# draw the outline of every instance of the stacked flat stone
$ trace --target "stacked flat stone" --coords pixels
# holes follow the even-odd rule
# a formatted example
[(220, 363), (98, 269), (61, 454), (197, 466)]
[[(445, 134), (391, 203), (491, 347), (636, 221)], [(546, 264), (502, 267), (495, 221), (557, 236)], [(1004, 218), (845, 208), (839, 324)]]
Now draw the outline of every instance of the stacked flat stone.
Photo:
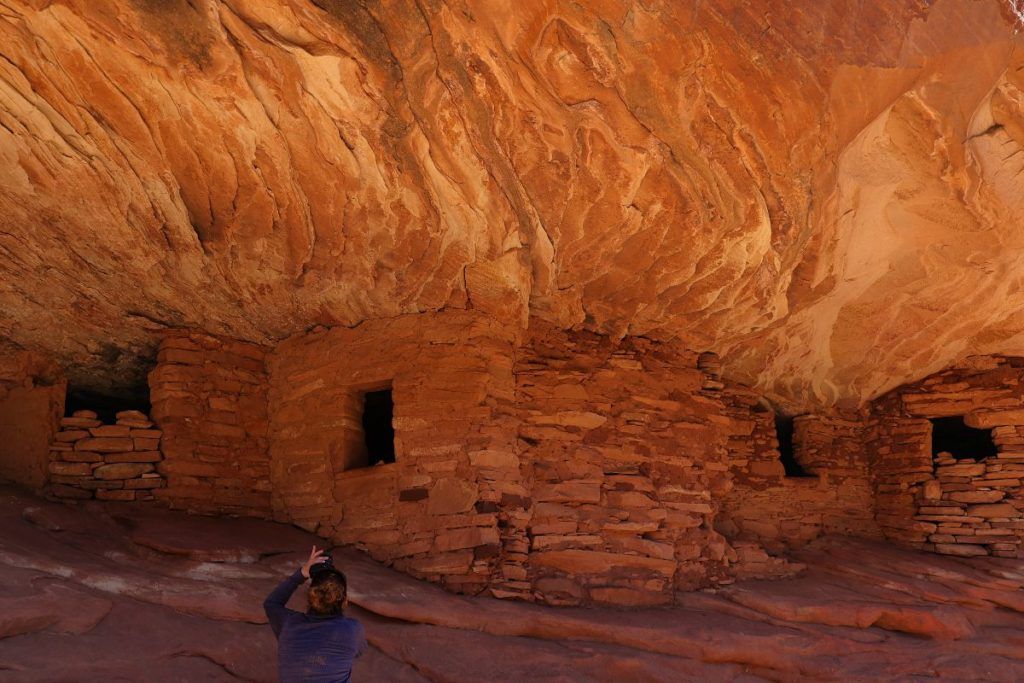
[[(1006, 557), (1017, 557), (1022, 541), (1020, 534), (1024, 524), (1020, 519), (1020, 511), (1009, 501), (1020, 498), (1022, 490), (1021, 479), (1024, 475), (1024, 452), (1001, 450), (997, 455), (978, 462), (973, 459), (956, 459), (946, 452), (936, 457), (936, 479), (925, 483), (922, 502), (915, 520), (936, 523), (935, 531), (928, 539), (939, 553), (962, 556), (992, 555)], [(993, 433), (995, 440), (1009, 447), (1008, 440), (1024, 442), (1015, 426), (996, 427)]]
[(267, 441), (267, 378), (264, 360), (265, 352), (260, 346), (193, 332), (173, 331), (163, 340), (157, 358), (157, 366), (149, 376), (152, 413), (163, 429), (162, 451), (164, 458), (158, 469), (167, 479), (167, 486), (155, 494), (175, 508), (193, 512), (267, 516), (271, 515), (270, 468)]
[[(549, 336), (536, 337), (519, 349), (515, 367), (522, 460), (530, 467), (533, 483), (531, 494), (532, 510), (527, 522), (528, 556), (518, 556), (532, 581), (533, 599), (549, 604), (568, 605), (598, 603), (634, 606), (671, 603), (675, 590), (723, 582), (723, 560), (729, 549), (712, 527), (715, 506), (711, 495), (728, 473), (707, 414), (720, 404), (698, 393), (702, 389), (718, 392), (698, 366), (697, 354), (666, 345), (655, 347), (646, 340), (629, 340), (613, 348), (594, 334), (564, 335), (553, 330)], [(705, 355), (704, 365), (711, 368), (714, 359)], [(510, 562), (502, 568), (507, 577), (513, 568)]]
[(928, 536), (936, 531), (936, 523), (915, 518), (917, 511), (917, 494), (927, 482), (934, 478), (930, 439), (931, 427), (927, 419), (886, 416), (879, 420), (874, 468), (876, 519), (885, 537), (891, 541), (916, 547), (926, 547)]
[[(474, 594), (495, 586), (496, 595), (529, 597), (531, 587), (524, 564), (529, 542), (526, 536), (528, 496), (515, 447), (513, 353), (510, 329), (472, 311), (447, 312), (370, 322), (355, 329), (338, 328), (283, 343), (268, 358), (269, 382), (271, 478), (275, 515), (330, 538), (336, 542), (356, 544), (375, 558), (415, 577), (439, 583), (450, 590)], [(352, 468), (347, 465), (363, 452), (362, 392), (386, 382), (393, 390), (396, 462), (372, 467)]]
[[(876, 402), (874, 409), (879, 418), (875, 468), (877, 519), (887, 539), (942, 554), (964, 556), (1024, 557), (1024, 383), (1022, 377), (1023, 359), (992, 356), (978, 356), (966, 358), (962, 363), (894, 392)], [(930, 419), (962, 415), (966, 427), (989, 431), (998, 452), (984, 459), (956, 458), (945, 452), (932, 457)]]
[(871, 538), (880, 536), (872, 513), (873, 497), (869, 455), (864, 446), (864, 423), (855, 418), (847, 419), (837, 416), (802, 415), (794, 419), (793, 445), (796, 459), (811, 476), (788, 477), (781, 461), (773, 411), (762, 408), (760, 394), (746, 388), (731, 385), (720, 393), (729, 421), (722, 424), (728, 435), (729, 483), (716, 498), (721, 501), (714, 527), (727, 537), (737, 550), (738, 557), (734, 571), (737, 577), (778, 576), (782, 568), (761, 558), (754, 550), (740, 553), (735, 539), (756, 540), (761, 547), (777, 554), (805, 545), (823, 534), (840, 534)]
[(49, 465), (48, 490), (50, 496), (59, 499), (95, 499), (113, 501), (153, 500), (153, 490), (164, 486), (164, 478), (156, 472), (156, 463), (161, 460), (160, 443), (161, 431), (153, 428), (153, 423), (140, 411), (132, 410), (117, 412), (115, 425), (103, 425), (94, 411), (80, 410), (61, 420), (61, 428), (51, 446), (51, 461)]

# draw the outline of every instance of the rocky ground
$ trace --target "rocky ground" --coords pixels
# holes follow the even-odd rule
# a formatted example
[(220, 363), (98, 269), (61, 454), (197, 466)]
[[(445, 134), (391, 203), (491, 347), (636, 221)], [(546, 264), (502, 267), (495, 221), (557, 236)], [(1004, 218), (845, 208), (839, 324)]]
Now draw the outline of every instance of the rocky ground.
[[(358, 681), (552, 681), (959, 680), (1024, 681), (1024, 570), (1019, 561), (937, 557), (846, 538), (831, 538), (798, 555), (807, 570), (792, 580), (746, 582), (716, 591), (682, 595), (676, 608), (635, 611), (545, 608), (521, 603), (455, 596), (386, 569), (349, 550), (334, 553), (351, 578), (351, 612), (365, 623), (371, 647), (355, 672)], [(193, 517), (121, 503), (92, 503), (77, 507), (52, 504), (9, 488), (0, 490), (0, 681), (273, 681), (276, 645), (260, 611), (263, 597), (315, 539), (295, 528), (259, 521)]]

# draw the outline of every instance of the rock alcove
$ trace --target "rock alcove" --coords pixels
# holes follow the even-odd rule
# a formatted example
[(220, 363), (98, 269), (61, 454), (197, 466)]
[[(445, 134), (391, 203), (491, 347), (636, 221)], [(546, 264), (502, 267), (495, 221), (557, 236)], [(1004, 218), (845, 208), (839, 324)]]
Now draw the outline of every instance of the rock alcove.
[[(529, 603), (560, 608), (700, 607), (699, 589), (728, 592), (734, 602), (773, 617), (968, 640), (987, 625), (1019, 627), (1020, 603), (1002, 594), (1024, 558), (1024, 208), (1021, 109), (1024, 67), (1015, 4), (996, 0), (938, 0), (928, 3), (724, 2), (458, 3), (208, 0), (9, 0), (0, 22), (0, 478), (22, 488), (9, 499), (26, 510), (17, 543), (56, 523), (46, 515), (110, 513), (126, 547), (208, 561), (197, 549), (141, 543), (131, 520), (174, 519), (185, 529), (202, 514), (343, 546), (379, 593), (360, 596), (368, 617), (394, 617), (388, 581), (461, 605), (451, 593), (475, 596), (519, 619)], [(905, 611), (853, 606), (829, 623), (817, 579), (851, 562), (843, 543), (904, 564), (911, 558), (991, 584), (1000, 619), (943, 611), (915, 592)], [(272, 562), (258, 553), (231, 567), (202, 568), (260, 580)], [(800, 668), (782, 657), (743, 663), (783, 677)], [(20, 559), (50, 576), (68, 575), (60, 563)], [(778, 578), (769, 595), (743, 586)]]

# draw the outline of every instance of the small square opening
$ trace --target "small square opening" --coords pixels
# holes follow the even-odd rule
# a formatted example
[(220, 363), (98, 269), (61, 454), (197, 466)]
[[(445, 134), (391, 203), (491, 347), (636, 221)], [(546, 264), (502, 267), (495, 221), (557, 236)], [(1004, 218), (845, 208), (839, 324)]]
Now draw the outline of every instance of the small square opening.
[(806, 471), (796, 459), (794, 441), (794, 418), (776, 414), (774, 419), (776, 434), (780, 456), (780, 461), (784, 467), (786, 477), (811, 477), (815, 476)]
[(392, 390), (389, 388), (366, 392), (363, 396), (363, 402), (362, 423), (366, 456), (364, 467), (370, 467), (380, 464), (395, 463), (395, 451), (393, 419), (394, 407)]
[(970, 459), (978, 461), (997, 455), (998, 450), (992, 438), (990, 430), (972, 428), (965, 424), (963, 416), (935, 418), (930, 420), (932, 427), (932, 454), (933, 458), (941, 453), (948, 453), (958, 460)]

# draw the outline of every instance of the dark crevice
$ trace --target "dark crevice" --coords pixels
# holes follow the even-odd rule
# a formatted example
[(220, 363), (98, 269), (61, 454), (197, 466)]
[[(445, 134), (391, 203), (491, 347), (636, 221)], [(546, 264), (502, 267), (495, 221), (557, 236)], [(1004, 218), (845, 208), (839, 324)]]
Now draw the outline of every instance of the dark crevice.
[(1004, 128), (1003, 124), (995, 123), (979, 133), (969, 136), (966, 140), (971, 140), (980, 137), (991, 135), (1003, 129)]
[(147, 321), (153, 325), (162, 328), (166, 328), (175, 327), (175, 324), (140, 311), (134, 310), (129, 310), (125, 312), (125, 318), (136, 318)]
[(811, 477), (815, 476), (805, 470), (796, 458), (794, 442), (794, 418), (776, 414), (774, 421), (780, 456), (780, 461), (783, 465), (786, 477)]

